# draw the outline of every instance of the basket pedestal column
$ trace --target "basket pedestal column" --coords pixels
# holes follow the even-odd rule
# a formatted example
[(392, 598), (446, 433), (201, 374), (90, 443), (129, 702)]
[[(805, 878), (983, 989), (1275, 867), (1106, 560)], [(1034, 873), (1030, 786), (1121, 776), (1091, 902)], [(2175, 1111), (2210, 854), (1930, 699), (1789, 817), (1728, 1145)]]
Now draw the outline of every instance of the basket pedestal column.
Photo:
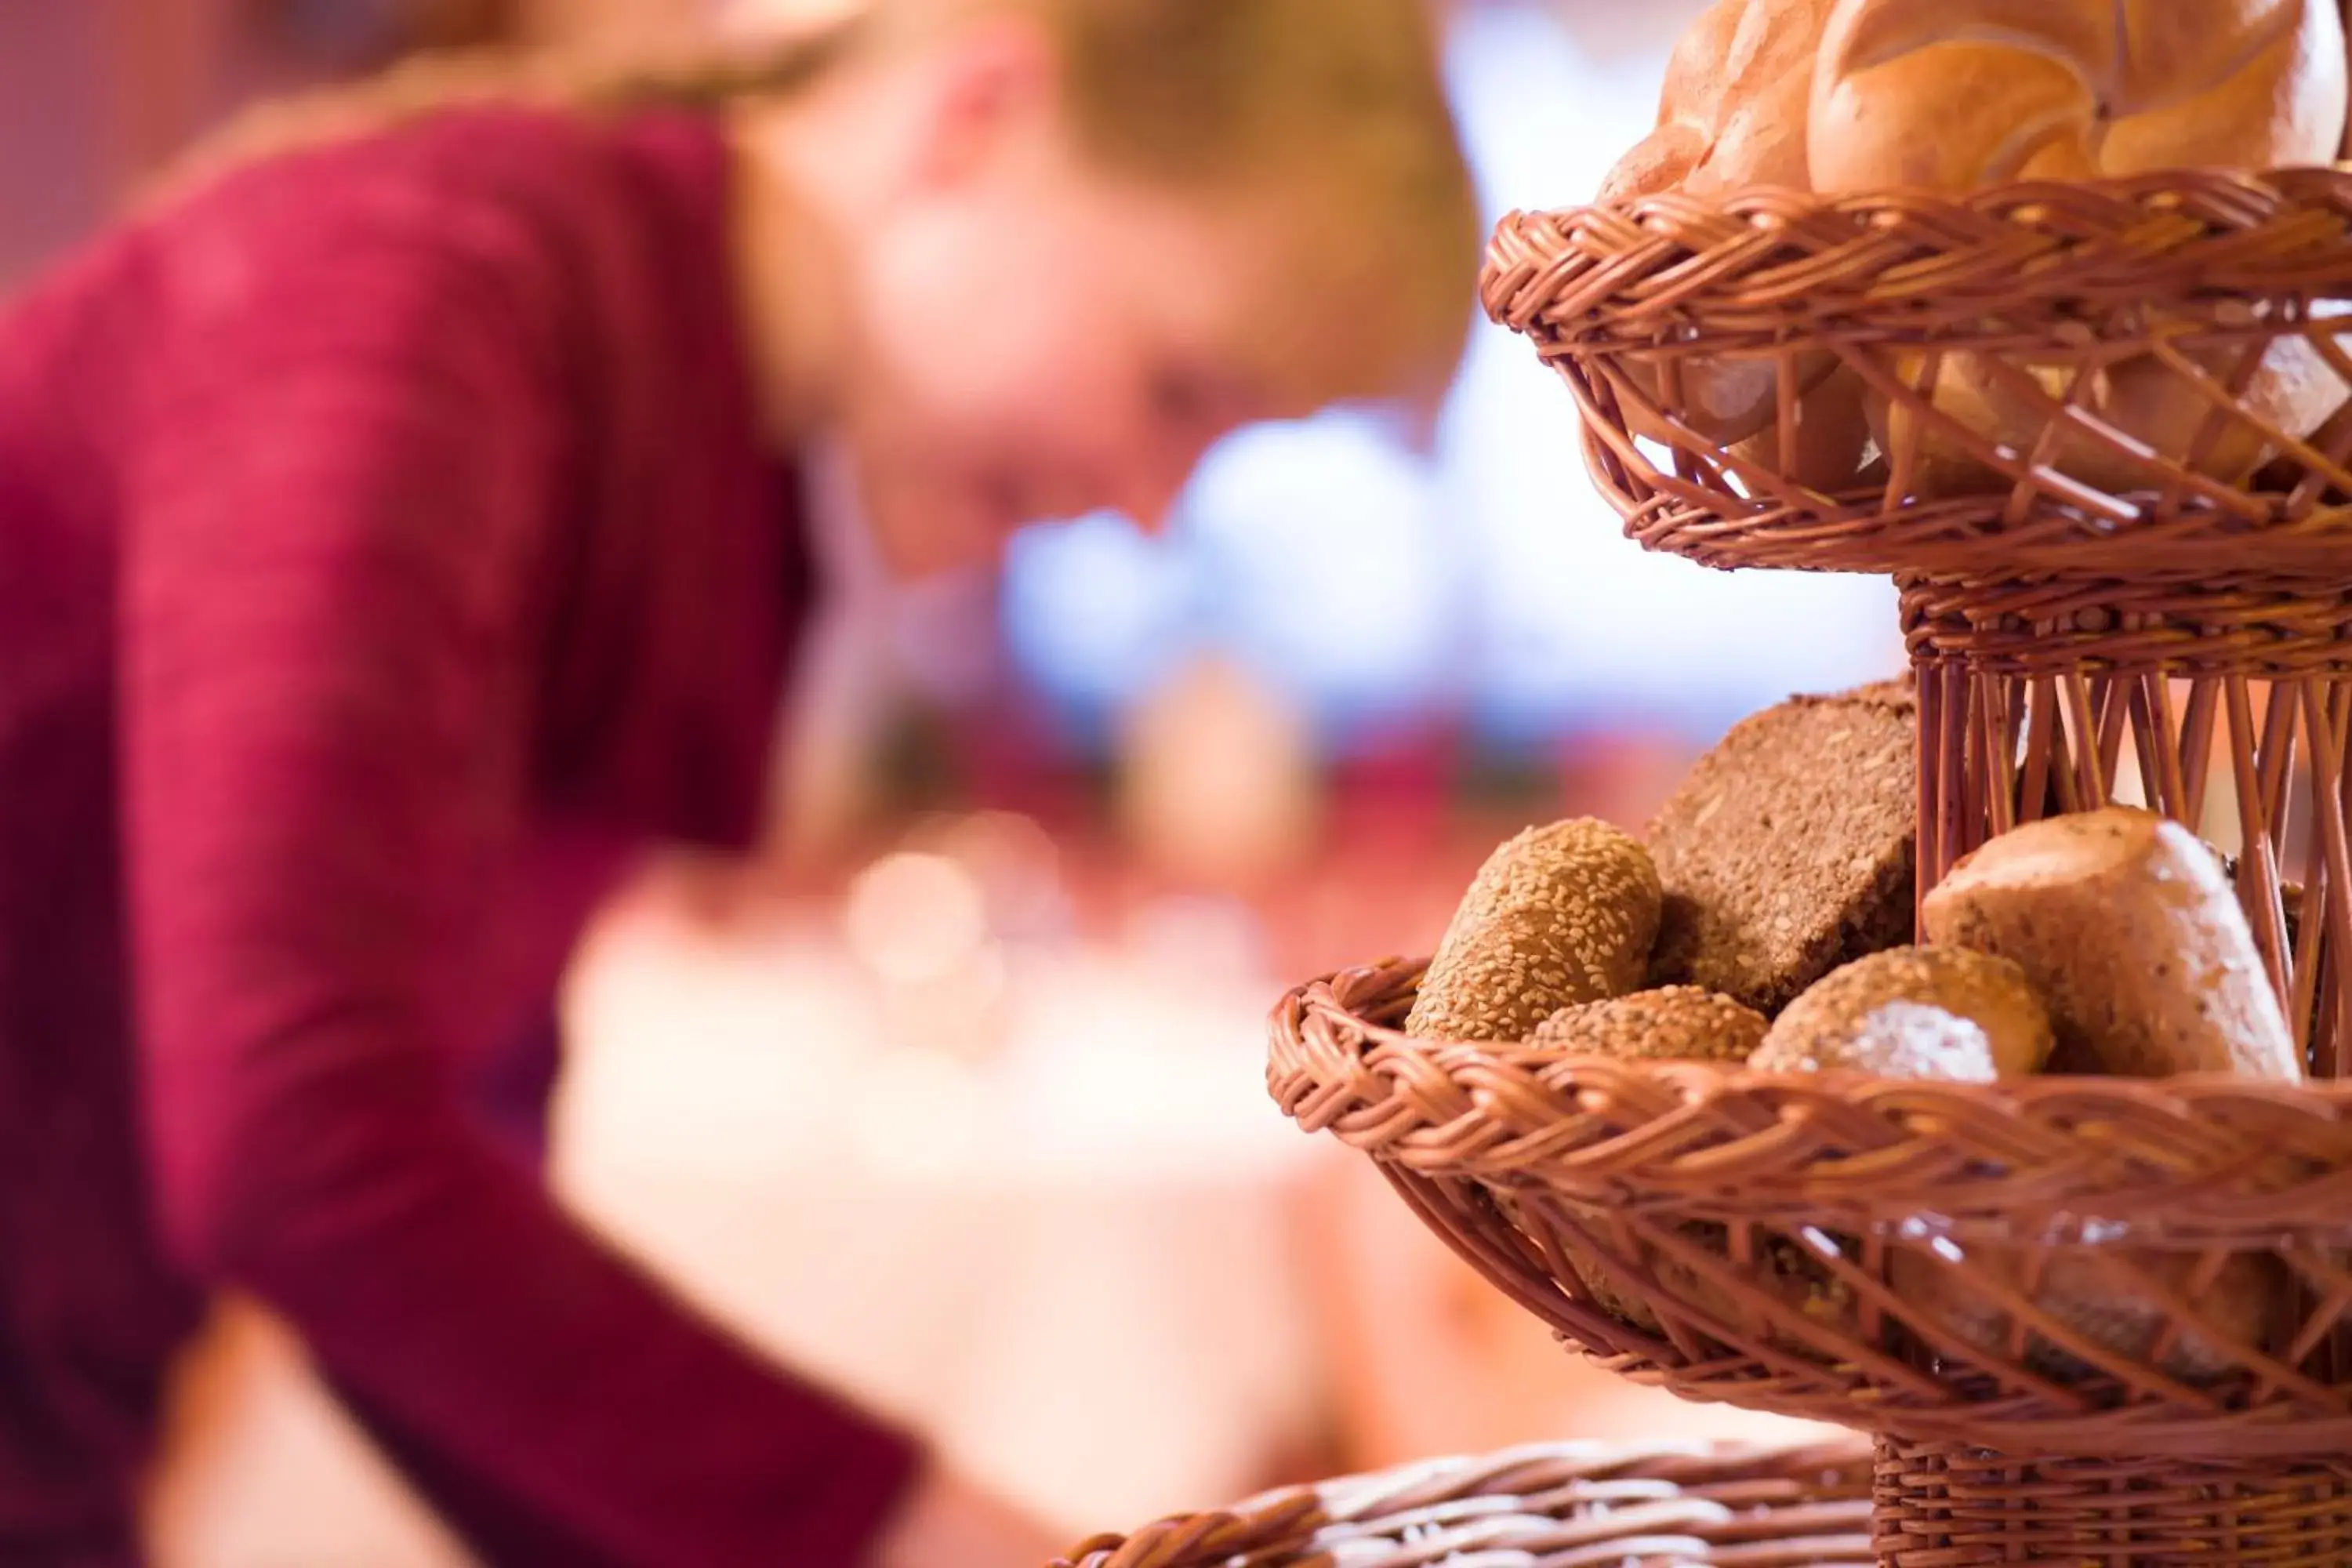
[(2160, 585), (2056, 579), (1994, 585), (1914, 578), (1904, 584), (1904, 618), (1921, 689), (1920, 888), (1923, 897), (1962, 855), (2023, 821), (2122, 802), (2161, 811), (2235, 853), (2237, 886), (2273, 980), (2318, 1079), (2344, 1077), (2343, 1042), (2352, 1038), (2352, 991), (2339, 983), (2345, 954), (2352, 952), (2352, 799), (2347, 789), (2346, 755), (2352, 743), (2352, 654), (2339, 630), (2352, 621), (2352, 594), (2292, 584)]
[(2161, 1565), (2259, 1563), (2323, 1564), (2352, 1562), (2352, 1464), (2327, 1460), (2232, 1463), (2179, 1459), (2015, 1459), (1957, 1445), (1906, 1443), (1882, 1437), (1877, 1444), (1874, 1491), (1874, 1549), (1887, 1568), (1957, 1568), (1975, 1564), (2043, 1563)]
[[(2347, 748), (2352, 742), (2352, 666), (2340, 637), (2352, 598), (2307, 584), (2213, 582), (2175, 585), (2058, 579), (1994, 584), (1916, 578), (1904, 583), (1904, 621), (1921, 690), (1919, 887), (1923, 897), (1965, 854), (2023, 821), (2116, 803), (2147, 806), (2234, 850), (2235, 882), (2272, 978), (2316, 1078), (2342, 1078), (2352, 1029), (2352, 993), (2340, 983), (2352, 933), (2352, 855), (2347, 854)], [(2330, 1458), (2015, 1458), (1974, 1447), (1879, 1439), (1874, 1495), (1875, 1550), (1890, 1568), (1950, 1568), (1977, 1563), (2352, 1563), (2352, 1464)], [(2343, 1365), (2341, 1344), (2318, 1353)]]

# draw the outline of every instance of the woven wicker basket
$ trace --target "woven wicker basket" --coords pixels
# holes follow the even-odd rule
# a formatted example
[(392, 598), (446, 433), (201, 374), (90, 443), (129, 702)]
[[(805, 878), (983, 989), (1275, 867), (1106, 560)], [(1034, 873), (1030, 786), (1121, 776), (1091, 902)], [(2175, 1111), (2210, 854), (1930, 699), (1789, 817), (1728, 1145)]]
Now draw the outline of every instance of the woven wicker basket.
[[(1832, 199), (1769, 189), (1715, 202), (1678, 195), (1505, 218), (1492, 241), (1481, 294), (1489, 315), (1530, 338), (1575, 394), (1591, 476), (1641, 543), (1715, 564), (1937, 575), (2064, 572), (2156, 582), (2244, 574), (2342, 586), (2347, 549), (2342, 504), (2352, 492), (2352, 420), (2282, 429), (2263, 367), (2293, 354), (2352, 379), (2352, 356), (2335, 336), (2352, 294), (2352, 173), (2298, 169), (2264, 175), (2175, 174), (2084, 184), (2011, 185), (1954, 200), (1912, 194)], [(1879, 451), (1850, 479), (1816, 487), (1794, 439), (1797, 404), (1831, 379), (1843, 380), (1873, 405)], [(1702, 376), (1769, 374), (1781, 416), (1762, 435), (1723, 446), (1694, 395)], [(2102, 418), (2102, 390), (2128, 374), (2136, 403), (2167, 403), (2174, 416), (2149, 425)], [(2135, 438), (2162, 433), (2174, 451)]]
[(1870, 1562), (1872, 1456), (1862, 1447), (1778, 1450), (1662, 1446), (1611, 1449), (1583, 1444), (1519, 1448), (1475, 1458), (1444, 1460), (1273, 1494), (1223, 1512), (1168, 1520), (1126, 1537), (1100, 1536), (1078, 1545), (1056, 1568), (1426, 1568), (1448, 1564), (1520, 1568), (1575, 1568), (1601, 1564), (1738, 1564), (1745, 1568), (1856, 1568)]
[[(1715, 204), (1677, 197), (1506, 219), (1489, 249), (1486, 308), (1530, 338), (1576, 394), (1589, 468), (1638, 542), (1711, 563), (1893, 574), (1921, 689), (1920, 890), (1973, 847), (2021, 821), (2132, 797), (2237, 843), (2238, 885), (2268, 967), (2319, 1079), (2340, 1080), (2352, 1028), (2352, 415), (2285, 429), (2263, 378), (2284, 352), (2352, 385), (2352, 361), (2330, 330), (2352, 307), (2352, 175), (2312, 171), (2009, 188), (1960, 200), (1752, 193)], [(2352, 1563), (2352, 1084), (2060, 1079), (1978, 1087), (1622, 1060), (1401, 1035), (1420, 966), (1392, 962), (1301, 988), (1276, 1010), (1269, 1084), (1288, 1114), (1370, 1154), (1423, 1219), (1490, 1280), (1610, 1368), (1681, 1394), (1860, 1427), (1880, 1435), (1877, 1555), (1906, 1568), (1982, 1563)], [(1832, 484), (1790, 434), (1825, 375), (1843, 376), (1869, 405), (1874, 440)], [(1703, 390), (1740, 361), (1770, 367), (1778, 425), (1727, 444)], [(2158, 388), (2178, 437), (2158, 448), (2118, 426), (2113, 387)], [(1948, 395), (1952, 364), (2002, 398), (2000, 421)]]

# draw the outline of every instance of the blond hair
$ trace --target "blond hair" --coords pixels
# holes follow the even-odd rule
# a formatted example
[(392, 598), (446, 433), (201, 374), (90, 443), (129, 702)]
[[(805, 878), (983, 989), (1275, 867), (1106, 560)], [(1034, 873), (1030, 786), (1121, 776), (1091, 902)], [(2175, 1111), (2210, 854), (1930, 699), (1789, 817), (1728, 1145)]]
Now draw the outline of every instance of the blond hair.
[(1193, 191), (1244, 194), (1279, 266), (1253, 336), (1261, 354), (1327, 399), (1402, 396), (1426, 404), (1450, 380), (1469, 324), (1478, 237), (1475, 195), (1439, 72), (1437, 26), (1425, 0), (872, 0), (851, 19), (767, 41), (700, 48), (666, 58), (584, 57), (552, 51), (474, 50), (422, 57), (363, 83), (296, 97), (257, 109), (193, 151), (157, 188), (165, 195), (252, 161), (332, 138), (362, 135), (449, 108), (509, 101), (600, 114), (668, 106), (715, 108), (794, 92), (850, 55), (966, 14), (1013, 11), (1036, 17), (1060, 47), (1066, 103), (1082, 147), (1115, 171)]

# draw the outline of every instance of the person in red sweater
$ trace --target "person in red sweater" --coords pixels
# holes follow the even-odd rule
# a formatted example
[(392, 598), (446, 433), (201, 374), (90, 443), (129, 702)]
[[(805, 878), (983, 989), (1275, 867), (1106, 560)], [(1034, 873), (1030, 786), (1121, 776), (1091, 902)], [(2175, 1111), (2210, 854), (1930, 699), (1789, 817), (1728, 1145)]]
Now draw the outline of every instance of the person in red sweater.
[(796, 472), (820, 444), (845, 457), (876, 549), (908, 574), (985, 558), (1025, 521), (1110, 507), (1155, 520), (1207, 445), (1235, 425), (1360, 397), (1427, 398), (1448, 378), (1468, 321), (1475, 214), (1418, 0), (883, 0), (862, 26), (692, 68), (630, 76), (454, 66), (272, 117), (0, 310), (0, 1563), (115, 1568), (140, 1561), (136, 1507), (167, 1370), (218, 1287), (248, 1291), (298, 1331), (324, 1378), (486, 1563), (707, 1568), (1027, 1568), (1056, 1543), (887, 1426), (737, 1343), (564, 1214), (541, 1187), (536, 1156), (557, 1045), (551, 995), (585, 913), (646, 845), (751, 846), (780, 690), (812, 592)]

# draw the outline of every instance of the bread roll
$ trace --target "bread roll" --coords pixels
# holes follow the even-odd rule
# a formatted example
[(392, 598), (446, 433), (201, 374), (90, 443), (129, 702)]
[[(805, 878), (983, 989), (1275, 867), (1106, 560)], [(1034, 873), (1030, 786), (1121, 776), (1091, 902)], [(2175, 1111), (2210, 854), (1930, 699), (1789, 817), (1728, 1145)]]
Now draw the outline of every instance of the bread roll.
[[(1778, 1019), (1750, 1065), (1768, 1071), (1850, 1068), (1897, 1078), (1983, 1082), (2035, 1072), (2053, 1050), (2052, 1023), (2018, 965), (1962, 949), (1901, 948), (1851, 963), (1806, 993)], [(1994, 1279), (2025, 1295), (2025, 1254), (2008, 1248), (1978, 1245), (1966, 1249), (1966, 1268), (1954, 1268), (1920, 1251), (1898, 1248), (1890, 1258), (1888, 1279), (1895, 1297), (1963, 1342), (1996, 1353), (2008, 1346), (2010, 1315), (1973, 1283)], [(2037, 1307), (2084, 1338), (2132, 1357), (2151, 1354), (2166, 1316), (2114, 1262), (2093, 1252), (2069, 1252), (2051, 1258), (2030, 1297)], [(2198, 1303), (2232, 1342), (2260, 1342), (2273, 1294), (2267, 1261), (2242, 1257), (2228, 1262)], [(2190, 1334), (2168, 1349), (2163, 1365), (2173, 1376), (2192, 1381), (2223, 1375), (2235, 1365), (2221, 1342)], [(2049, 1376), (2078, 1377), (2084, 1363), (2044, 1341), (2034, 1340), (2024, 1359)], [(2188, 1285), (2194, 1260), (2179, 1257), (2156, 1265), (2158, 1275), (2177, 1291)], [(1834, 1300), (1826, 1272), (1812, 1266), (1825, 1301)]]
[[(2307, 340), (2297, 335), (2272, 341), (2241, 395), (2223, 401), (2247, 416), (2225, 413), (2209, 434), (2217, 404), (2173, 367), (2149, 353), (2134, 354), (2090, 373), (2089, 386), (2073, 402), (2096, 419), (2165, 458), (2186, 463), (2195, 449), (2197, 471), (2226, 483), (2242, 483), (2284, 449), (2265, 430), (2311, 440), (2352, 392)], [(2048, 404), (1972, 353), (1948, 353), (1937, 362), (1933, 385), (1922, 389), (1937, 413), (2023, 461), (2036, 450), (2052, 416)], [(1927, 497), (2007, 489), (2013, 481), (1906, 403), (1893, 402), (1874, 393), (1863, 399), (1868, 429), (1892, 464), (1910, 457), (1911, 492)], [(2115, 494), (2149, 487), (2152, 473), (2147, 462), (2070, 421), (2043, 455), (2042, 461), (2071, 478)], [(2013, 362), (2010, 364), (2053, 404), (2067, 404), (2079, 368), (2073, 363)], [(2234, 375), (2235, 349), (2183, 353), (2210, 382), (2226, 386)], [(1906, 384), (1920, 388), (1925, 357), (1905, 351), (1891, 355), (1892, 370)]]
[(1906, 947), (1862, 958), (1815, 984), (1781, 1014), (1749, 1062), (1759, 1070), (1856, 1069), (1887, 1077), (1984, 1082), (2038, 1072), (2050, 1055), (2053, 1037), (2048, 1014), (2018, 965), (1962, 949)]
[[(2241, 1254), (2226, 1259), (2210, 1284), (2199, 1287), (2197, 1260), (2191, 1256), (2135, 1254), (2127, 1272), (2122, 1258), (2093, 1246), (2046, 1253), (2032, 1300), (2038, 1309), (2080, 1337), (2134, 1361), (2147, 1361), (2169, 1314), (2150, 1300), (2137, 1276), (2152, 1274), (2165, 1289), (2189, 1301), (2219, 1331), (2213, 1335), (2190, 1332), (2179, 1336), (2158, 1363), (2167, 1374), (2187, 1383), (2211, 1381), (2236, 1369), (2231, 1346), (2263, 1347), (2284, 1282), (2277, 1261), (2266, 1255)], [(2024, 1296), (2026, 1253), (1979, 1247), (1964, 1249), (1964, 1267), (1951, 1267), (1916, 1252), (1897, 1251), (1890, 1265), (1889, 1284), (1899, 1300), (1927, 1309), (1935, 1321), (1964, 1343), (1998, 1355), (2010, 1350), (2011, 1315), (1971, 1280), (1987, 1281)], [(2080, 1379), (2091, 1370), (2081, 1358), (2036, 1334), (2023, 1345), (2022, 1362), (2043, 1375), (2064, 1380)]]
[(1753, 184), (1808, 189), (1806, 118), (1818, 48), (1834, 0), (1717, 0), (1684, 32), (1670, 56), (1654, 132), (1622, 159), (1603, 182), (1599, 199), (1608, 202), (1677, 188), (1715, 195)]
[[(1991, 1080), (2008, 1065), (2037, 1061), (2048, 1049), (2048, 1025), (2015, 968), (1982, 957), (1906, 946), (1883, 952), (1847, 964), (1807, 990), (1782, 1013), (1749, 1062), (1759, 1070), (1789, 1072), (1849, 1068), (1895, 1078), (1979, 1082)], [(1808, 1287), (1807, 1310), (1845, 1324), (1853, 1316), (1852, 1297), (1822, 1263), (1790, 1245), (1773, 1256), (1775, 1283), (1784, 1289), (1799, 1280)], [(1930, 1291), (1941, 1282), (1921, 1280)]]
[[(2011, 180), (2088, 178), (2184, 167), (2257, 168), (2331, 163), (2345, 137), (2347, 71), (2344, 26), (2334, 0), (1840, 0), (1823, 32), (1808, 116), (1807, 160), (1815, 189), (1830, 194), (1913, 187), (1957, 194)], [(2099, 366), (2082, 403), (2086, 412), (2166, 457), (2185, 460), (2213, 405), (2152, 354)], [(2046, 425), (2032, 398), (1969, 355), (1951, 355), (1939, 363), (1931, 400), (1943, 416), (2023, 458)], [(2306, 437), (2344, 402), (2348, 388), (2305, 341), (2291, 338), (2270, 346), (2242, 402), (2264, 420), (2295, 437)], [(1916, 491), (1928, 495), (2006, 487), (2009, 481), (1925, 421), (1871, 397), (1876, 437), (1893, 462), (1913, 453)], [(2052, 458), (2062, 472), (2113, 491), (2141, 487), (2146, 470), (2095, 437), (2068, 430)], [(2250, 426), (2232, 421), (2208, 442), (2197, 466), (2212, 477), (2238, 482), (2269, 459), (2273, 445)], [(2074, 366), (2055, 363), (2024, 367), (2052, 397), (2063, 401)], [(2229, 382), (2239, 351), (2223, 347), (2190, 355), (2210, 377)], [(1910, 355), (1895, 366), (1915, 386), (1924, 362)]]
[[(1849, 1332), (1857, 1314), (1853, 1292), (1833, 1275), (1822, 1258), (1787, 1237), (1768, 1234), (1760, 1238), (1756, 1258), (1739, 1270), (1743, 1278), (1801, 1316), (1843, 1333)], [(1759, 1331), (1748, 1305), (1725, 1292), (1682, 1260), (1659, 1254), (1651, 1258), (1652, 1272), (1667, 1297), (1703, 1311), (1729, 1328)], [(1589, 1295), (1606, 1311), (1654, 1335), (1664, 1332), (1660, 1318), (1649, 1307), (1627, 1295), (1622, 1284), (1608, 1271), (1587, 1260), (1572, 1260)], [(1680, 1236), (1692, 1248), (1720, 1257), (1729, 1252), (1725, 1226), (1712, 1222), (1691, 1222), (1678, 1227)], [(1833, 1359), (1818, 1345), (1784, 1330), (1767, 1329), (1760, 1337), (1786, 1352), (1824, 1363)]]
[(1575, 819), (1525, 830), (1489, 856), (1454, 914), (1423, 983), (1405, 1027), (1412, 1035), (1465, 1040), (1520, 1041), (1561, 1007), (1626, 994), (1639, 987), (1657, 932), (1662, 896), (1657, 872), (1643, 846), (1622, 831), (1595, 819)]
[(1923, 903), (1927, 939), (2007, 958), (2018, 964), (2051, 1010), (2057, 1037), (2056, 1069), (2153, 1077), (2190, 1072), (2230, 1072), (2260, 1079), (2298, 1081), (2304, 1068), (2247, 922), (2217, 854), (2179, 824), (2143, 810), (2117, 807), (2030, 824), (1991, 841), (1961, 860)]
[(1733, 1000), (1694, 986), (1676, 986), (1640, 992), (1616, 999), (1563, 1008), (1546, 1019), (1534, 1032), (1530, 1044), (1628, 1059), (1745, 1061), (1764, 1039), (1769, 1024), (1761, 1016)]
[[(1654, 131), (1623, 157), (1603, 182), (1599, 199), (1606, 203), (1675, 190), (1708, 196), (1756, 185), (1809, 189), (1805, 123), (1818, 46), (1833, 0), (1719, 0), (1685, 32), (1670, 58)], [(1792, 459), (1784, 463), (1779, 428), (1778, 362), (1769, 358), (1689, 359), (1679, 374), (1678, 411), (1701, 437), (1736, 448), (1741, 457), (1816, 489), (1832, 489), (1854, 479), (1869, 432), (1859, 382), (1828, 353), (1811, 353), (1793, 359), (1797, 397)], [(1643, 365), (1633, 373), (1650, 398), (1662, 396), (1663, 374)], [(1628, 422), (1637, 434), (1666, 439), (1664, 426), (1636, 414)]]
[(1958, 194), (2013, 180), (2084, 178), (2186, 167), (2259, 168), (2332, 163), (2346, 132), (2347, 63), (2343, 26), (2335, 0), (1839, 0), (1823, 29), (1808, 117), (1807, 162), (1815, 189), (1835, 193), (1908, 187)]
[[(1696, 987), (1678, 986), (1641, 992), (1616, 999), (1560, 1009), (1538, 1026), (1529, 1043), (1575, 1052), (1632, 1059), (1744, 1061), (1764, 1037), (1768, 1025), (1762, 1016), (1729, 999)], [(1586, 1292), (1605, 1312), (1654, 1334), (1663, 1331), (1657, 1316), (1632, 1294), (1612, 1270), (1589, 1256), (1569, 1259)], [(1661, 1260), (1661, 1276), (1679, 1295), (1705, 1289), (1685, 1271)], [(1604, 1235), (1610, 1230), (1605, 1214), (1593, 1206), (1560, 1199), (1563, 1205)], [(1721, 1227), (1685, 1226), (1683, 1233), (1720, 1252)]]

